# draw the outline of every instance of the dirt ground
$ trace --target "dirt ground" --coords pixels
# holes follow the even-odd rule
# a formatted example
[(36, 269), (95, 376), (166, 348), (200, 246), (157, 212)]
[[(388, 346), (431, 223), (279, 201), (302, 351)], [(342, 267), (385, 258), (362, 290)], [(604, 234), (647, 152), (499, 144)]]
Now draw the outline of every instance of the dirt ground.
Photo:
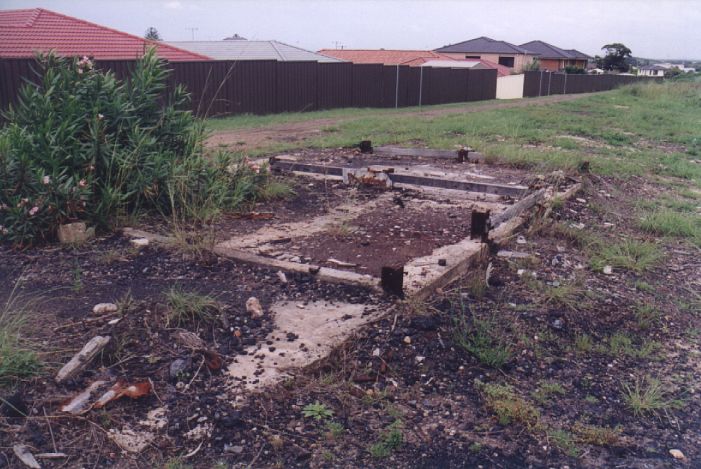
[[(279, 142), (292, 142), (301, 141), (322, 134), (324, 128), (332, 126), (344, 121), (356, 119), (363, 117), (357, 115), (350, 118), (337, 118), (319, 119), (255, 128), (248, 128), (232, 130), (222, 130), (213, 133), (207, 141), (208, 147), (229, 147), (236, 150), (246, 150)], [(476, 105), (472, 104), (466, 107), (455, 107), (411, 112), (412, 115), (427, 117), (488, 111), (486, 110), (503, 109), (548, 104), (578, 99), (589, 94), (579, 94), (577, 95), (557, 95), (506, 102), (496, 102)], [(398, 116), (409, 114), (405, 111), (397, 114)]]

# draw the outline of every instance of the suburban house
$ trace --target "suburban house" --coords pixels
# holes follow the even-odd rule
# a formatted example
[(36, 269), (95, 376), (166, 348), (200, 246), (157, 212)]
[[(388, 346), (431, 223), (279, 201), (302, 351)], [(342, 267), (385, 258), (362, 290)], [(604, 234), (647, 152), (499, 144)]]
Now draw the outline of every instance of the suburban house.
[(239, 36), (219, 41), (173, 41), (166, 43), (172, 46), (209, 57), (214, 60), (260, 60), (293, 61), (340, 62), (341, 60), (274, 40), (247, 40)]
[(535, 40), (519, 45), (523, 48), (538, 54), (539, 66), (539, 70), (550, 71), (559, 71), (564, 70), (567, 66), (586, 69), (588, 62), (593, 57), (573, 49), (562, 49), (558, 47), (540, 40)]
[(539, 54), (522, 47), (503, 41), (493, 39), (486, 37), (477, 38), (446, 46), (433, 50), (436, 52), (458, 59), (474, 59), (490, 61), (506, 67), (515, 72), (520, 72), (536, 58)]
[(51, 50), (61, 56), (87, 56), (100, 60), (137, 59), (150, 47), (156, 47), (158, 56), (169, 61), (201, 61), (210, 59), (200, 54), (181, 49), (165, 43), (149, 40), (83, 20), (40, 8), (34, 9), (8, 10), (0, 11), (0, 58), (29, 58), (40, 52), (45, 53)]
[(664, 77), (665, 73), (668, 69), (659, 65), (653, 64), (655, 65), (649, 65), (643, 66), (638, 69), (638, 76)]
[(468, 60), (454, 57), (432, 51), (416, 50), (397, 50), (379, 49), (375, 50), (353, 49), (321, 49), (319, 53), (334, 58), (354, 63), (365, 64), (403, 65), (413, 67), (424, 66), (444, 68), (496, 69), (499, 77), (510, 74), (509, 68), (487, 60), (477, 59)]

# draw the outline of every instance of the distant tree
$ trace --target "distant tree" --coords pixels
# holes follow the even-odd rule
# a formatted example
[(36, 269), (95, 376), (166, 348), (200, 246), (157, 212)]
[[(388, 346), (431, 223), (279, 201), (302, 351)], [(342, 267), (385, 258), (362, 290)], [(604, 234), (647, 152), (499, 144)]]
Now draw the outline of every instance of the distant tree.
[(534, 58), (530, 63), (526, 64), (523, 68), (523, 70), (528, 71), (536, 71), (540, 70), (540, 62), (538, 58)]
[(159, 34), (156, 28), (154, 27), (149, 27), (146, 31), (144, 37), (145, 39), (157, 41), (161, 41), (162, 39)]
[(613, 43), (602, 46), (602, 50), (606, 50), (606, 54), (603, 58), (596, 56), (597, 66), (605, 70), (616, 70), (620, 72), (626, 72), (629, 68), (629, 61), (632, 51), (622, 43)]

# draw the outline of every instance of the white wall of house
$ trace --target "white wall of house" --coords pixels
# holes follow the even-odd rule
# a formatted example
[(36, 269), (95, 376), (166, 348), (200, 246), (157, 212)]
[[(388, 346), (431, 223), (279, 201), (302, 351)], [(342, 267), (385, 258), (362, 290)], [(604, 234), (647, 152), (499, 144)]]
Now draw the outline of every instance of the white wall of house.
[(664, 77), (664, 70), (657, 70), (641, 69), (638, 71), (638, 75), (642, 76), (663, 77)]
[(517, 99), (523, 97), (524, 81), (524, 77), (523, 73), (518, 75), (513, 75), (498, 77), (497, 82), (496, 99)]

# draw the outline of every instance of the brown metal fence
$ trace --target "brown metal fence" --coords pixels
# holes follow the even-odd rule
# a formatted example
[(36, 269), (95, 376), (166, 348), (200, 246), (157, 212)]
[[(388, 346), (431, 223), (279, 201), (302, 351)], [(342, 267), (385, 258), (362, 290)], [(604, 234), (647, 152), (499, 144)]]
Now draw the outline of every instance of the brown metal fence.
[[(308, 111), (348, 107), (400, 107), (493, 99), (496, 97), (496, 70), (476, 70), (408, 67), (375, 64), (256, 61), (209, 61), (205, 62), (172, 62), (167, 65), (172, 71), (168, 82), (170, 89), (177, 84), (185, 85), (191, 95), (193, 111), (202, 117), (246, 113), (261, 114)], [(33, 59), (0, 59), (0, 109), (4, 110), (16, 100), (18, 91), (24, 82), (37, 80), (39, 67)], [(118, 78), (127, 79), (137, 62), (130, 60), (96, 61), (96, 67), (113, 71)]]
[(546, 96), (556, 94), (573, 94), (602, 91), (606, 91), (627, 84), (650, 81), (659, 81), (661, 80), (648, 77), (641, 77), (609, 74), (601, 75), (568, 74), (542, 71), (526, 71), (524, 79), (524, 97), (529, 97)]

